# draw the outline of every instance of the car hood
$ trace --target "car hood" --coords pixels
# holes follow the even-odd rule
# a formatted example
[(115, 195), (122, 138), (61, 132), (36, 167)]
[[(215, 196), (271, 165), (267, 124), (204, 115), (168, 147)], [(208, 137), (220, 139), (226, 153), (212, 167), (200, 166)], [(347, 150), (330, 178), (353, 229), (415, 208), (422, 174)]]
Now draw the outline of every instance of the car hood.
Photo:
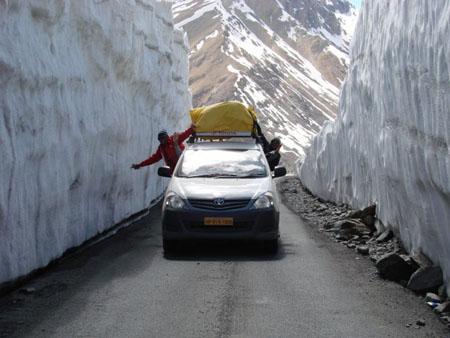
[(216, 198), (235, 199), (252, 199), (268, 191), (272, 191), (272, 181), (270, 177), (249, 179), (215, 178), (183, 178), (173, 177), (167, 190), (177, 193), (181, 197), (185, 199), (212, 199)]

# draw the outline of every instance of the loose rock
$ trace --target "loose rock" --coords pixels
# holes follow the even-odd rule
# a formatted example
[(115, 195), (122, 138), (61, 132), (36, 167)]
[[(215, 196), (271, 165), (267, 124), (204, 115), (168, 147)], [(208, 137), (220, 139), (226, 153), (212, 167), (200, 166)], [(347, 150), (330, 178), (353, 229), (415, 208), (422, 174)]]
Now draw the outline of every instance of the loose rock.
[(338, 234), (334, 237), (339, 241), (347, 241), (349, 239), (349, 235), (343, 234)]
[(367, 227), (361, 222), (357, 220), (349, 219), (344, 219), (333, 224), (332, 231), (337, 232), (344, 233), (350, 236), (351, 237), (357, 235), (359, 236), (362, 232), (367, 230)]
[(350, 214), (350, 218), (357, 218), (362, 219), (366, 217), (367, 216), (375, 216), (376, 214), (376, 205), (372, 205), (362, 210), (360, 210), (353, 212)]
[(335, 223), (333, 222), (328, 222), (322, 227), (327, 230), (333, 229)]
[(337, 231), (347, 230), (355, 228), (356, 224), (356, 221), (352, 220), (340, 220), (342, 221), (335, 222), (333, 225), (333, 229)]
[(391, 253), (380, 258), (376, 263), (376, 267), (381, 277), (390, 280), (398, 282), (403, 280), (406, 281), (410, 278), (414, 271), (412, 267), (399, 255), (395, 253)]
[(328, 209), (327, 208), (325, 205), (322, 204), (318, 206), (316, 210), (316, 211), (320, 212)]
[(20, 293), (25, 294), (31, 294), (35, 292), (37, 290), (33, 287), (26, 287), (28, 288), (24, 288), (20, 290)]
[(416, 321), (416, 325), (420, 326), (422, 327), (426, 325), (425, 321), (424, 319), (420, 319)]
[(418, 252), (411, 256), (411, 260), (415, 262), (420, 268), (427, 267), (433, 266), (433, 264), (432, 262), (427, 256), (420, 252)]
[(440, 297), (437, 295), (433, 293), (427, 293), (425, 299), (426, 302), (432, 302), (441, 303), (442, 301), (441, 297)]
[(357, 252), (363, 255), (368, 255), (369, 253), (369, 247), (365, 245), (361, 245), (357, 247)]
[(376, 218), (373, 216), (369, 215), (363, 218), (362, 217), (362, 222), (372, 231), (376, 231), (375, 222), (376, 224)]
[(450, 312), (450, 301), (446, 301), (446, 302), (440, 304), (435, 307), (434, 311), (440, 314), (443, 313)]
[(441, 268), (437, 266), (432, 266), (434, 267), (429, 267), (421, 268), (414, 272), (411, 276), (407, 285), (410, 290), (417, 292), (425, 292), (431, 290), (437, 289), (443, 282), (443, 277)]
[(391, 230), (387, 229), (389, 230), (386, 230), (378, 236), (376, 240), (378, 243), (385, 242), (393, 238), (393, 234)]

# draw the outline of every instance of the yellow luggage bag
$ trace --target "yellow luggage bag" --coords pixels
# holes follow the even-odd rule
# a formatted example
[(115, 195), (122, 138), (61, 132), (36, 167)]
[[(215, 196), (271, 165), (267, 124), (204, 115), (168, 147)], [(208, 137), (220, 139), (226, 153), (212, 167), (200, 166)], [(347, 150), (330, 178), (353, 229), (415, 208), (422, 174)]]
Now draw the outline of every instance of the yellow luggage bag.
[(250, 107), (248, 108), (241, 103), (236, 101), (220, 102), (213, 105), (195, 108), (190, 111), (191, 120), (196, 126), (196, 131), (198, 134), (205, 133), (225, 133), (231, 135), (244, 133), (255, 134), (256, 115), (255, 111)]

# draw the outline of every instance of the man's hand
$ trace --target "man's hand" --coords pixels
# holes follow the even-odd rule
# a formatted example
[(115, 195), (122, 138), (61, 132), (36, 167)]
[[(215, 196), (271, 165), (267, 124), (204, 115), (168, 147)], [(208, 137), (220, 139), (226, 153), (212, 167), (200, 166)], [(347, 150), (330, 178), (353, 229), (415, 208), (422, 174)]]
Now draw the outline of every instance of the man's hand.
[(193, 122), (191, 125), (192, 126), (190, 126), (194, 133), (196, 130), (196, 126)]
[(141, 167), (137, 164), (133, 164), (132, 163), (131, 168), (136, 170), (140, 168)]

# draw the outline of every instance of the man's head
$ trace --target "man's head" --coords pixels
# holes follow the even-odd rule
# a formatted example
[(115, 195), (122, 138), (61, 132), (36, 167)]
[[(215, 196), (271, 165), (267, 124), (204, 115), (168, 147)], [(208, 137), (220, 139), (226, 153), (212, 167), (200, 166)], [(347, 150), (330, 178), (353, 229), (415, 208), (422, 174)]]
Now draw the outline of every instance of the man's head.
[(280, 145), (281, 147), (281, 142), (280, 138), (276, 137), (277, 138), (272, 139), (270, 143), (270, 149), (271, 151), (279, 149)]
[(161, 130), (158, 134), (158, 139), (161, 145), (162, 144), (166, 144), (169, 137), (167, 131), (165, 130)]

